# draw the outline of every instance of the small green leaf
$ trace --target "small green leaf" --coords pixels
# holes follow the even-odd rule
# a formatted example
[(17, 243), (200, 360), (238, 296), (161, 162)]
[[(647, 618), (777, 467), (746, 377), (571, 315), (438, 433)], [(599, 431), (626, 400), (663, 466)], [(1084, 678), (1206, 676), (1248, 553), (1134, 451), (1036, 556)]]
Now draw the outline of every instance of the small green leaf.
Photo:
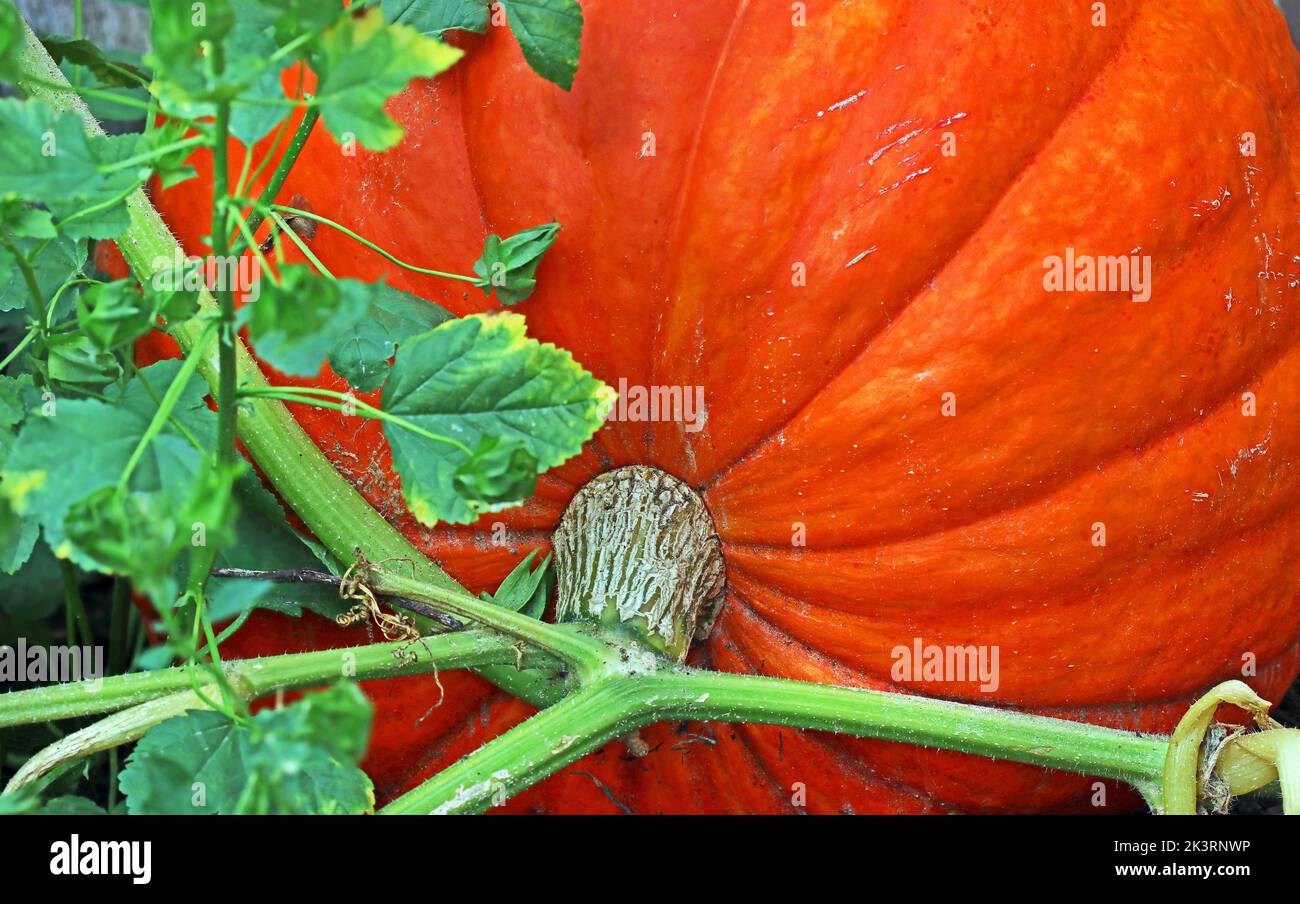
[[(81, 271), (87, 260), (87, 244), (85, 240), (73, 240), (64, 235), (48, 243), (43, 239), (15, 237), (14, 244), (22, 254), (26, 255), (33, 270), (44, 301), (49, 301), (63, 283)], [(4, 247), (0, 247), (0, 311), (20, 310), (29, 302), (29, 289), (16, 261)]]
[(0, 202), (0, 227), (15, 236), (39, 239), (51, 239), (58, 235), (51, 215), (48, 211), (23, 201), (10, 200)]
[(537, 472), (556, 466), (579, 452), (602, 423), (615, 398), (614, 392), (580, 367), (568, 352), (526, 338), (523, 318), (514, 314), (478, 315), (450, 321), (428, 333), (410, 339), (399, 348), (392, 374), (383, 391), (383, 409), (434, 435), (444, 437), (468, 447), (471, 453), (386, 422), (385, 428), (408, 507), (422, 523), (470, 523), (482, 512), (505, 507), (505, 503), (462, 497), (456, 489), (456, 474), (484, 437), (497, 437), (504, 443), (521, 445), (534, 460)]
[(544, 254), (554, 243), (561, 227), (555, 222), (525, 230), (503, 241), (496, 235), (489, 235), (485, 241), (482, 258), (473, 265), (479, 280), (475, 283), (489, 296), (495, 293), (504, 305), (511, 306), (528, 298), (536, 288), (535, 274)]
[(133, 280), (123, 280), (91, 286), (82, 292), (77, 299), (77, 314), (78, 324), (83, 332), (98, 349), (105, 351), (115, 350), (130, 344), (150, 330), (154, 324), (154, 316)]
[(554, 589), (554, 573), (551, 565), (552, 559), (549, 554), (536, 569), (532, 568), (532, 563), (536, 556), (536, 550), (532, 550), (503, 581), (494, 594), (483, 593), (481, 598), (504, 608), (524, 614), (537, 619), (541, 618)]
[(199, 296), (205, 284), (202, 259), (181, 258), (169, 261), (142, 283), (146, 301), (150, 309), (169, 322), (183, 321), (192, 317), (197, 313)]
[(334, 347), (344, 340), (367, 314), (378, 291), (375, 285), (349, 279), (335, 280), (317, 275), (304, 265), (282, 267), (278, 286), (267, 279), (260, 282), (260, 296), (240, 309), (241, 321), (246, 323), (257, 354), (279, 370), (297, 376), (315, 376)]
[(77, 386), (97, 386), (116, 380), (121, 372), (121, 365), (114, 355), (97, 347), (87, 335), (77, 332), (69, 332), (51, 336), (47, 343), (48, 356), (47, 369), (49, 378), (56, 383)]
[(571, 89), (579, 61), (584, 16), (577, 0), (499, 0), (508, 15), (510, 28), (520, 45), (526, 60), (537, 73), (567, 91)]
[(170, 574), (179, 548), (178, 526), (174, 511), (164, 507), (160, 495), (155, 493), (119, 493), (115, 487), (104, 487), (73, 504), (63, 522), (67, 538), (78, 552), (77, 561), (85, 567), (130, 577), (137, 589), (150, 595), (156, 604), (169, 604), (178, 589)]
[(486, 31), (489, 19), (489, 0), (382, 0), (381, 7), (387, 21), (412, 27), (422, 34), (438, 37), (450, 30), (462, 30), (482, 33)]
[[(46, 540), (58, 554), (73, 553), (63, 525), (70, 508), (99, 489), (115, 485), (158, 408), (158, 402), (180, 369), (181, 361), (168, 360), (143, 369), (120, 393), (115, 386), (107, 390), (110, 401), (83, 399), (58, 400), (48, 414), (28, 416), (0, 475), (7, 485), (10, 481), (35, 487), (26, 496), (32, 515), (44, 526)], [(205, 461), (203, 453), (191, 445), (186, 433), (202, 448), (214, 447), (217, 421), (205, 402), (206, 387), (196, 375), (187, 384), (168, 422), (147, 449), (133, 473), (128, 489), (133, 492), (161, 494), (160, 510), (180, 510), (188, 501), (195, 477)], [(75, 460), (76, 468), (66, 467)]]
[(262, 711), (253, 717), (251, 725), (238, 724), (219, 713), (198, 710), (162, 723), (145, 734), (131, 755), (118, 781), (132, 815), (325, 814), (359, 814), (374, 809), (373, 786), (356, 764), (365, 750), (371, 718), (369, 703), (354, 685), (344, 684), (308, 696), (283, 709)]
[(97, 45), (85, 39), (60, 39), (46, 36), (41, 42), (57, 64), (65, 62), (84, 67), (94, 75), (100, 85), (107, 87), (134, 88), (149, 78), (137, 68), (129, 64), (112, 61)]
[[(194, 149), (183, 148), (178, 150), (174, 149), (152, 159), (152, 170), (158, 174), (163, 188), (170, 188), (198, 175), (193, 166), (185, 162)], [(164, 147), (177, 143), (185, 138), (187, 130), (183, 124), (174, 120), (168, 120), (139, 135), (138, 153), (153, 153)], [(232, 132), (234, 118), (232, 113)]]
[(329, 353), (329, 363), (334, 371), (348, 381), (357, 392), (366, 392), (378, 389), (388, 377), (390, 362), (398, 345), (410, 337), (428, 331), (449, 319), (453, 316), (437, 304), (380, 283), (375, 285), (376, 295), (368, 315), (362, 318), (337, 340)]
[(87, 798), (73, 795), (65, 795), (51, 798), (37, 812), (42, 815), (78, 816), (107, 815), (106, 811), (97, 804)]
[(403, 133), (401, 128), (383, 109), (385, 102), (405, 88), (412, 78), (434, 76), (451, 67), (462, 55), (462, 51), (425, 36), (410, 27), (385, 23), (381, 11), (371, 8), (358, 15), (343, 18), (323, 33), (315, 62), (320, 78), (316, 99), (327, 129), (341, 142), (350, 136), (371, 150), (385, 150), (399, 143)]
[(539, 464), (520, 440), (504, 440), (497, 436), (482, 436), (472, 455), (462, 461), (453, 474), (453, 486), (460, 497), (490, 507), (500, 504), (515, 504), (530, 497), (535, 490)]

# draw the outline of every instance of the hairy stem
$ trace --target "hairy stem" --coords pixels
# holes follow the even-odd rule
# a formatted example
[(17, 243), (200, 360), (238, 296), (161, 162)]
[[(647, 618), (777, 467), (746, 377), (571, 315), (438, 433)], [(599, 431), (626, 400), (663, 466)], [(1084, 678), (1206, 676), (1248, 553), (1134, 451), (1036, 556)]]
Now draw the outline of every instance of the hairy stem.
[[(411, 662), (399, 662), (393, 654), (402, 643), (386, 643), (228, 662), (224, 668), (232, 686), (249, 700), (276, 691), (312, 687), (345, 677), (368, 680), (498, 664), (514, 667), (521, 662), (528, 667), (555, 666), (555, 659), (528, 649), (521, 653), (509, 638), (480, 629), (427, 637), (408, 648), (416, 658)], [(189, 667), (176, 667), (0, 694), (0, 727), (96, 715), (118, 710), (191, 689), (193, 676)]]
[(512, 729), (385, 807), (383, 814), (440, 813), (476, 813), (498, 804), (626, 732), (655, 722), (681, 719), (778, 725), (910, 743), (1120, 780), (1137, 787), (1153, 808), (1158, 810), (1168, 739), (1076, 722), (914, 696), (761, 677), (671, 668), (651, 674), (618, 674), (604, 678)]

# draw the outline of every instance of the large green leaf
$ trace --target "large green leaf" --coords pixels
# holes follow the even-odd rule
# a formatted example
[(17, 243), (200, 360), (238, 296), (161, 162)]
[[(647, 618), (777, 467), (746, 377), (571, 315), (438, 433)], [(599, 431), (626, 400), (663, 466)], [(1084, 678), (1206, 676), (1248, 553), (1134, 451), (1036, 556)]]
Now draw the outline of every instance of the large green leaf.
[[(164, 361), (142, 370), (120, 395), (116, 389), (109, 389), (110, 400), (59, 400), (51, 416), (31, 415), (25, 423), (0, 475), (3, 479), (36, 485), (26, 497), (30, 514), (39, 521), (52, 548), (64, 554), (74, 554), (63, 524), (72, 506), (100, 489), (115, 485), (157, 410), (157, 403), (180, 369), (180, 361)], [(148, 448), (133, 473), (128, 489), (134, 492), (159, 495), (159, 511), (181, 511), (187, 502), (205, 455), (189, 443), (190, 437), (207, 450), (215, 445), (216, 419), (203, 400), (207, 388), (196, 376), (187, 383), (172, 416)]]
[(342, 684), (326, 691), (310, 694), (286, 708), (259, 712), (249, 725), (236, 724), (220, 713), (197, 710), (154, 726), (138, 743), (120, 776), (120, 786), (132, 815), (322, 814), (358, 814), (373, 809), (373, 786), (356, 764), (366, 748), (371, 716), (368, 700), (352, 684)]
[(554, 467), (578, 453), (602, 423), (615, 398), (614, 392), (583, 369), (567, 351), (526, 338), (523, 318), (514, 314), (478, 315), (448, 322), (428, 333), (410, 339), (398, 349), (393, 372), (383, 391), (383, 409), (430, 434), (453, 440), (463, 448), (436, 441), (391, 423), (384, 424), (408, 507), (422, 523), (471, 523), (478, 515), (522, 500), (465, 499), (457, 489), (457, 476), (472, 459), (463, 449), (482, 452), (484, 440), (498, 440), (505, 446), (523, 447), (538, 472)]
[(320, 78), (316, 95), (326, 127), (340, 142), (350, 135), (362, 145), (373, 150), (385, 150), (399, 143), (403, 133), (401, 128), (383, 109), (384, 102), (404, 89), (412, 78), (433, 76), (449, 68), (462, 56), (462, 52), (407, 26), (387, 24), (379, 10), (371, 8), (360, 15), (343, 18), (324, 32), (314, 61)]
[(98, 158), (81, 120), (73, 114), (57, 114), (47, 103), (37, 100), (0, 99), (0, 159), (5, 163), (0, 169), (0, 199), (22, 199), (36, 201), (87, 196), (102, 182)]

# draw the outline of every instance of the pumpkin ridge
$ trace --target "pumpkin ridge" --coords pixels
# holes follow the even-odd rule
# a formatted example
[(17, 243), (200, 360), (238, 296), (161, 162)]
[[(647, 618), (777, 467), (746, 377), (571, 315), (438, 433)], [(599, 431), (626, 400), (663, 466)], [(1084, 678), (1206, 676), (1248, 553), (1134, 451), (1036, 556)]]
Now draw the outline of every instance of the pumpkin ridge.
[[(705, 126), (708, 120), (712, 103), (716, 96), (716, 89), (722, 70), (728, 59), (737, 33), (745, 13), (749, 7), (749, 0), (739, 0), (733, 18), (718, 54), (700, 109), (692, 134), (690, 148), (683, 166), (681, 181), (674, 204), (673, 216), (665, 233), (665, 250), (670, 255), (677, 242), (681, 227), (682, 220), (695, 179), (696, 164)], [(655, 320), (662, 321), (663, 316), (661, 311)], [(656, 352), (652, 348), (651, 352), (652, 360)], [(650, 366), (653, 371), (653, 359)]]
[[(884, 542), (859, 543), (855, 541), (839, 544), (807, 547), (808, 551), (824, 552), (881, 549), (939, 537), (952, 532), (968, 530), (977, 525), (1043, 504), (1055, 496), (1070, 491), (1082, 481), (1113, 467), (1125, 464), (1129, 459), (1158, 453), (1157, 447), (1170, 445), (1182, 435), (1203, 425), (1235, 404), (1241, 392), (1250, 387), (1262, 385), (1270, 375), (1286, 364), (1288, 358), (1300, 349), (1300, 330), (1289, 343), (1276, 346), (1273, 355), (1256, 363), (1260, 365), (1254, 377), (1243, 382), (1227, 386), (1222, 396), (1198, 413), (1189, 414), (1183, 419), (1171, 419), (1161, 429), (1140, 438), (1137, 446), (1121, 445), (1109, 454), (1076, 470), (1065, 479), (1047, 488), (1039, 494), (1022, 499), (1013, 505), (976, 514), (966, 520), (956, 520), (938, 529), (893, 538)], [(727, 538), (726, 521), (719, 520), (719, 535), (723, 537), (724, 554), (727, 546), (797, 555), (797, 551), (785, 545)], [(1278, 512), (1248, 529), (1253, 531), (1270, 523), (1282, 514)]]
[[(744, 616), (783, 640), (788, 648), (802, 650), (804, 655), (792, 657), (797, 662), (831, 667), (830, 682), (907, 694), (914, 694), (951, 702), (970, 703), (969, 699), (951, 695), (922, 692), (848, 663), (834, 653), (824, 650), (772, 621), (748, 599), (743, 590), (728, 583), (729, 600), (722, 612), (734, 615), (741, 609)], [(1060, 704), (1025, 704), (1002, 698), (986, 700), (983, 705), (1019, 710), (1035, 714), (1086, 721), (1167, 706), (1184, 707), (1201, 696), (1224, 677), (1220, 676), (1183, 691), (1131, 699), (1112, 704), (1089, 703), (1071, 706)], [(1256, 664), (1259, 673), (1300, 653), (1300, 639)], [(733, 643), (728, 653), (751, 664), (754, 660), (736, 648), (745, 644), (729, 622), (726, 633)], [(817, 604), (801, 600), (768, 585), (767, 591), (782, 599), (811, 608), (822, 608)], [(804, 674), (774, 670), (754, 672), (808, 681)]]
[[(1221, 679), (1213, 678), (1188, 691), (1108, 704), (1088, 704), (1076, 706), (1035, 706), (1021, 707), (1003, 700), (989, 700), (985, 705), (1022, 711), (1032, 714), (1136, 730), (1134, 716), (1162, 708), (1174, 708), (1171, 726), (1188, 704), (1202, 696)], [(743, 615), (785, 640), (788, 647), (804, 649), (809, 657), (833, 668), (832, 682), (902, 693), (910, 693), (950, 702), (965, 703), (970, 701), (941, 694), (924, 693), (898, 685), (847, 664), (833, 654), (824, 652), (772, 622), (751, 606), (741, 593), (731, 587), (732, 602), (723, 610), (734, 615), (737, 611), (737, 602), (743, 603)], [(729, 640), (728, 655), (744, 663), (755, 674), (785, 675), (776, 671), (764, 671), (755, 665), (743, 640), (737, 636), (736, 626), (728, 625), (725, 636)], [(1300, 639), (1258, 663), (1257, 673), (1261, 679), (1276, 678), (1265, 674), (1300, 656)], [(837, 747), (855, 742), (835, 739)], [(1284, 677), (1283, 690), (1289, 682), (1289, 675)], [(795, 680), (805, 680), (796, 673)], [(853, 678), (866, 679), (855, 683)]]
[(1045, 150), (1091, 92), (1094, 85), (1119, 58), (1128, 44), (1132, 30), (1146, 4), (1141, 0), (1124, 32), (1078, 92), (1062, 109), (1060, 118), (1020, 167), (1004, 184), (1001, 191), (980, 218), (952, 249), (951, 253), (909, 292), (904, 302), (892, 316), (862, 339), (860, 348), (845, 357), (841, 365), (826, 374), (820, 385), (802, 402), (792, 409), (790, 415), (755, 441), (752, 445), (706, 480), (698, 483), (698, 492), (705, 495), (735, 468), (760, 454), (809, 408), (826, 390), (849, 370), (902, 316), (928, 285), (941, 275), (964, 251), (975, 237), (980, 234), (1011, 191), (1037, 163)]
[[(489, 232), (486, 204), (480, 184), (474, 155), (471, 150), (466, 126), (465, 105), (467, 93), (465, 89), (468, 67), (459, 66), (454, 68), (456, 75), (456, 107), (461, 143), (464, 150), (469, 185), (478, 211), (480, 224), (485, 237)], [(497, 309), (501, 307), (498, 302)]]

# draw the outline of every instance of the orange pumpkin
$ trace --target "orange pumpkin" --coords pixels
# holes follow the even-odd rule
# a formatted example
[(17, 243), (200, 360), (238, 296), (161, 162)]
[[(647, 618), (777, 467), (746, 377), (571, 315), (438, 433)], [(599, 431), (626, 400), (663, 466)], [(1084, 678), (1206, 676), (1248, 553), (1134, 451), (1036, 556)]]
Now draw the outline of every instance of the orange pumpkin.
[[(724, 544), (729, 591), (720, 620), (692, 661), (721, 669), (931, 694), (1147, 731), (1167, 731), (1202, 690), (1255, 664), (1252, 685), (1275, 700), (1300, 667), (1300, 426), (1297, 183), (1297, 55), (1269, 2), (1108, 2), (1100, 15), (1088, 0), (925, 2), (588, 0), (581, 66), (571, 94), (535, 77), (504, 30), (456, 38), (468, 56), (445, 77), (415, 84), (389, 107), (407, 133), (393, 152), (347, 155), (318, 127), (283, 191), (417, 264), (467, 270), (490, 231), (504, 235), (554, 218), (565, 225), (522, 312), (534, 337), (563, 346), (613, 387), (702, 387), (708, 417), (700, 431), (679, 421), (611, 421), (573, 462), (545, 476), (528, 504), (466, 528), (422, 527), (405, 512), (379, 425), (295, 405), (294, 411), (328, 457), (414, 542), (473, 590), (492, 588), (528, 550), (549, 548), (549, 535), (574, 491), (599, 472), (636, 462), (658, 466), (701, 489)], [(643, 733), (653, 752), (633, 760), (615, 743), (510, 802), (504, 809), (555, 812), (914, 812), (1087, 809), (1093, 782), (1082, 777), (895, 744), (758, 726), (661, 725)], [(467, 674), (446, 675), (443, 705), (431, 677), (371, 683), (377, 724), (367, 765), (382, 803), (529, 715), (529, 708)], [(404, 271), (325, 227), (311, 248), (336, 275), (385, 280), (463, 314), (495, 307), (476, 290)], [(895, 649), (923, 645), (982, 645), (1000, 652), (998, 688), (985, 693), (976, 682), (900, 680)], [(319, 618), (260, 615), (230, 642), (232, 655), (268, 654), (359, 640)], [(191, 251), (208, 228), (207, 178), (155, 194), (159, 207)], [(1051, 286), (1053, 258), (1115, 258), (1135, 263), (1131, 284)], [(1151, 262), (1150, 300), (1138, 301), (1143, 261)], [(506, 525), (505, 545), (493, 545), (493, 521)], [(315, 383), (344, 389), (328, 370)]]

